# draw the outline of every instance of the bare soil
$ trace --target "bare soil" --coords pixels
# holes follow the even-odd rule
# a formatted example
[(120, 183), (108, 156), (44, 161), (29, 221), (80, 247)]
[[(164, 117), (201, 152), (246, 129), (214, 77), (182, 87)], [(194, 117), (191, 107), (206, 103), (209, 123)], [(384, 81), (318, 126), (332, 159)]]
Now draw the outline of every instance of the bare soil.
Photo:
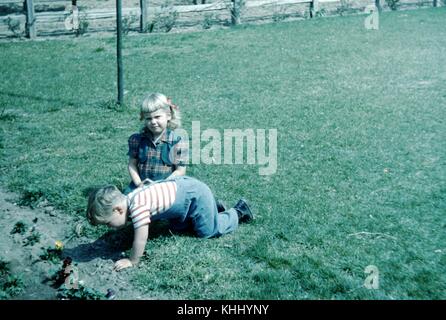
[[(77, 278), (84, 287), (95, 290), (105, 296), (109, 288), (115, 292), (115, 299), (152, 299), (151, 297), (142, 295), (132, 284), (132, 269), (128, 269), (118, 272), (112, 270), (114, 262), (122, 256), (123, 252), (130, 247), (132, 234), (129, 230), (108, 232), (95, 241), (83, 235), (83, 227), (86, 223), (83, 218), (76, 218), (69, 215), (60, 213), (45, 202), (40, 203), (35, 209), (17, 205), (19, 197), (15, 194), (0, 189), (0, 259), (9, 263), (10, 274), (21, 277), (24, 284), (24, 290), (12, 299), (45, 300), (58, 298), (57, 291), (51, 278), (56, 272), (62, 268), (62, 260), (55, 263), (40, 258), (48, 247), (54, 248), (57, 240), (61, 241), (64, 245), (62, 258), (71, 257), (77, 272)], [(27, 227), (24, 233), (11, 233), (17, 222), (24, 222)], [(40, 234), (40, 240), (35, 243), (26, 243), (30, 234)]]

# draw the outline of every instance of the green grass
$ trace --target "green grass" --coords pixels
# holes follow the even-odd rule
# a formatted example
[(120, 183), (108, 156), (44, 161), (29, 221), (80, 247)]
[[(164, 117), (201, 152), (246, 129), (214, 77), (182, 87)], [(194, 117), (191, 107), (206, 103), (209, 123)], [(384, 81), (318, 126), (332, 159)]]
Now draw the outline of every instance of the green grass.
[[(6, 43), (0, 44), (0, 105), (4, 110), (0, 118), (1, 184), (24, 195), (24, 201), (30, 202), (45, 198), (68, 214), (83, 217), (86, 204), (85, 192), (90, 186), (112, 182), (123, 188), (129, 180), (126, 168), (127, 137), (139, 128), (137, 100), (146, 92), (159, 91), (171, 96), (182, 109), (185, 129), (190, 130), (191, 121), (201, 121), (201, 129), (241, 128), (278, 129), (278, 172), (271, 176), (258, 176), (258, 166), (240, 165), (191, 165), (187, 173), (207, 182), (220, 198), (232, 204), (241, 196), (248, 198), (258, 216), (254, 224), (241, 226), (236, 233), (218, 239), (208, 240), (152, 232), (147, 248), (148, 257), (134, 273), (135, 284), (155, 297), (171, 299), (446, 299), (446, 224), (444, 216), (446, 209), (446, 111), (446, 69), (444, 61), (446, 51), (445, 8), (382, 13), (380, 31), (368, 31), (363, 28), (363, 16), (327, 18), (289, 23), (241, 27), (210, 32), (126, 37), (124, 56), (127, 107), (119, 111), (109, 107), (116, 94), (115, 38), (81, 38), (65, 40)], [(369, 265), (378, 266), (381, 285), (378, 290), (366, 290), (364, 268)]]

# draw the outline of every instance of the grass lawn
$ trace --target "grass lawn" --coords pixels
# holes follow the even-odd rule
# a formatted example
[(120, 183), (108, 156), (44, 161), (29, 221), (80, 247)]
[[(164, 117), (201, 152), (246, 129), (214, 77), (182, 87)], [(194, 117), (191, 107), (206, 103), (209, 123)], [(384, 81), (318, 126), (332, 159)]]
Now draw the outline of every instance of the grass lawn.
[[(278, 129), (278, 169), (275, 175), (259, 176), (257, 165), (190, 165), (188, 174), (207, 182), (220, 198), (232, 205), (241, 195), (250, 200), (258, 218), (254, 223), (240, 226), (236, 233), (218, 239), (202, 240), (186, 236), (173, 236), (155, 227), (147, 247), (148, 256), (139, 268), (132, 270), (137, 286), (163, 299), (446, 299), (446, 90), (446, 28), (446, 8), (399, 12), (385, 12), (380, 16), (380, 31), (365, 31), (362, 16), (338, 17), (288, 23), (241, 27), (209, 32), (125, 37), (124, 58), (127, 108), (119, 110), (110, 107), (116, 93), (115, 38), (85, 38), (0, 44), (0, 185), (23, 194), (23, 203), (33, 205), (45, 198), (67, 214), (83, 218), (86, 205), (85, 191), (92, 186), (111, 182), (122, 188), (129, 182), (127, 170), (127, 137), (139, 128), (138, 101), (145, 92), (159, 91), (171, 96), (183, 112), (183, 127), (189, 131), (192, 121), (201, 121), (201, 129)], [(363, 269), (373, 264), (379, 269), (379, 289), (368, 289), (363, 285), (367, 275)], [(90, 229), (91, 238), (99, 236), (105, 229)]]

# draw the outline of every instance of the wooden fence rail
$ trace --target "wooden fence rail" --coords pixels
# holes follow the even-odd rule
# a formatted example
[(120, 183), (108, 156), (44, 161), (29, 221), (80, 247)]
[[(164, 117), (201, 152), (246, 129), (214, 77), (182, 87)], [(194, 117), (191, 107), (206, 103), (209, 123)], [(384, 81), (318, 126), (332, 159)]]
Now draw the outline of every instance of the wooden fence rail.
[[(264, 8), (271, 11), (273, 7), (301, 5), (306, 5), (310, 17), (315, 17), (319, 11), (322, 3), (325, 4), (338, 2), (341, 0), (258, 0), (254, 1), (248, 0), (223, 0), (213, 3), (208, 3), (204, 0), (195, 2), (203, 4), (191, 5), (177, 5), (172, 7), (175, 12), (179, 15), (196, 14), (226, 13), (234, 25), (242, 23), (243, 17), (240, 9)], [(12, 14), (5, 16), (0, 16), (0, 25), (6, 25), (7, 19), (15, 19), (21, 21), (25, 18), (25, 35), (33, 40), (41, 30), (36, 26), (46, 26), (52, 24), (57, 24), (58, 31), (53, 33), (69, 33), (73, 32), (69, 30), (64, 30), (63, 23), (69, 13), (65, 11), (61, 11), (35, 12), (35, 0), (12, 0), (8, 1), (1, 1), (0, 5), (11, 3), (22, 3), (25, 11), (21, 14)], [(161, 13), (167, 7), (157, 6), (149, 6), (151, 0), (140, 0), (140, 7), (127, 8), (123, 8), (123, 17), (135, 16), (139, 25), (137, 29), (141, 32), (146, 32), (148, 24), (154, 19), (155, 15)], [(83, 11), (89, 21), (97, 23), (97, 30), (107, 30), (107, 27), (99, 27), (103, 20), (105, 26), (107, 20), (109, 25), (108, 30), (113, 30), (115, 27), (111, 21), (117, 18), (114, 8), (108, 8), (106, 9), (94, 9)], [(45, 3), (62, 3), (76, 5), (76, 0), (38, 0), (38, 4)], [(369, 0), (370, 4), (374, 3), (380, 11), (382, 7), (381, 3), (385, 0)], [(437, 8), (440, 4), (440, 0), (425, 0)]]

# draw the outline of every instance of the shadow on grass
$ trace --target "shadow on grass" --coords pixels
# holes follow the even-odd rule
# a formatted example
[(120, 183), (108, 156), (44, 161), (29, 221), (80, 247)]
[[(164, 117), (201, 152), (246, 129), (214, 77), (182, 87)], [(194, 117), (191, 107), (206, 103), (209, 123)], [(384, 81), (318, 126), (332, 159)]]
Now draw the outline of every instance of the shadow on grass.
[[(59, 103), (62, 106), (69, 106), (78, 108), (91, 105), (99, 106), (103, 108), (108, 109), (120, 110), (122, 109), (113, 98), (106, 99), (102, 99), (88, 102), (84, 101), (78, 101), (68, 100), (57, 98), (52, 98), (33, 95), (23, 94), (11, 92), (0, 92), (0, 96), (4, 96), (12, 98), (27, 99), (33, 100), (39, 102)], [(58, 107), (54, 107), (48, 110), (51, 111), (59, 111)]]
[(64, 248), (64, 256), (68, 256), (77, 262), (88, 262), (97, 258), (117, 260), (121, 258), (121, 252), (131, 249), (133, 233), (132, 226), (119, 230), (113, 230), (106, 233), (96, 240), (90, 243), (80, 244), (72, 248)]
[(18, 98), (34, 100), (38, 102), (44, 102), (59, 103), (66, 104), (72, 106), (80, 106), (82, 105), (78, 102), (71, 101), (67, 100), (52, 98), (37, 96), (30, 95), (26, 94), (15, 93), (9, 92), (0, 92), (0, 95), (9, 97), (14, 98)]
[[(75, 247), (64, 249), (64, 257), (70, 257), (77, 262), (88, 262), (98, 258), (116, 261), (122, 258), (122, 253), (131, 249), (133, 238), (133, 227), (131, 224), (120, 230), (112, 230), (107, 232), (93, 242), (84, 244), (80, 244)], [(170, 230), (168, 221), (156, 221), (151, 224), (148, 241), (160, 238), (169, 237), (173, 235), (194, 236), (189, 232), (174, 233)]]

